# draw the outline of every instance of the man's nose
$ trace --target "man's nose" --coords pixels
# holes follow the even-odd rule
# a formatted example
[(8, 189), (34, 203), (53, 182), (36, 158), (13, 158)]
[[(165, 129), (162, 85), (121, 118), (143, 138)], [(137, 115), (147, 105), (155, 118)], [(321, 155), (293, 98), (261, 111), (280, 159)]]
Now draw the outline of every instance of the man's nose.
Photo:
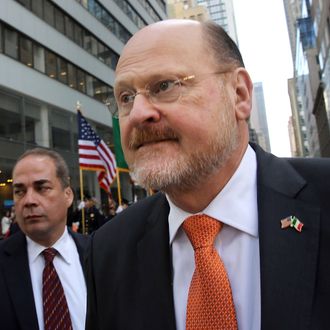
[(36, 205), (37, 203), (37, 195), (34, 189), (28, 189), (24, 197), (24, 205), (27, 206)]
[(146, 122), (155, 122), (159, 121), (160, 117), (160, 113), (159, 108), (155, 104), (151, 102), (150, 98), (147, 92), (143, 91), (139, 91), (136, 95), (133, 102), (131, 111), (129, 117), (130, 115), (130, 119), (133, 123), (140, 124)]

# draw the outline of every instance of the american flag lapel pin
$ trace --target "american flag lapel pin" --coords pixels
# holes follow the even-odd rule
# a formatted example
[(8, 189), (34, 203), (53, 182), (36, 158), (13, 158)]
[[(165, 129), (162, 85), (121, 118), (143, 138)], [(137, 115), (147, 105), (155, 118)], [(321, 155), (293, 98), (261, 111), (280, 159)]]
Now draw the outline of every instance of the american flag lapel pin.
[(301, 232), (304, 225), (297, 217), (292, 215), (293, 216), (289, 216), (281, 220), (281, 228), (284, 229), (288, 228), (289, 227), (293, 227), (299, 232)]

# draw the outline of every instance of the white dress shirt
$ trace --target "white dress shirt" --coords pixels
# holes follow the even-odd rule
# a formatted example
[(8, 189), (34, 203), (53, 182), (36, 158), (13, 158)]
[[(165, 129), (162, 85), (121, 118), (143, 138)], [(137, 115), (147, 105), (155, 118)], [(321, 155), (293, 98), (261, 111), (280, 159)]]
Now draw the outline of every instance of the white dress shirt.
[[(215, 246), (225, 265), (231, 285), (239, 330), (253, 330), (260, 329), (261, 320), (260, 311), (260, 269), (258, 223), (256, 171), (257, 166), (255, 153), (249, 145), (237, 170), (223, 189), (201, 213), (208, 215), (224, 223), (223, 228), (216, 238)], [(177, 330), (185, 330), (186, 311), (189, 287), (195, 266), (193, 248), (181, 225), (186, 218), (191, 215), (175, 206), (167, 196), (170, 206), (169, 221), (170, 243), (172, 250), (173, 276), (173, 287), (175, 311)]]
[[(73, 239), (66, 228), (62, 236), (52, 247), (56, 249), (58, 252), (53, 261), (54, 266), (57, 272), (64, 290), (65, 295), (70, 313), (73, 330), (85, 330), (86, 305), (87, 297), (85, 281), (76, 245)], [(43, 304), (42, 293), (42, 276), (45, 263), (42, 251), (46, 248), (33, 241), (28, 237), (26, 236), (30, 272), (35, 303), (39, 326), (39, 330), (44, 330)]]

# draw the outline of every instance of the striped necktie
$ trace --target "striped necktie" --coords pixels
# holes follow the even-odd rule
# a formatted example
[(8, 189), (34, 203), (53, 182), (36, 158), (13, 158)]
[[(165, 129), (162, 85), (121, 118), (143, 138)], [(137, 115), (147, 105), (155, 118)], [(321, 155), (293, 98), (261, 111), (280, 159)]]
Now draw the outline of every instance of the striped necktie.
[(55, 268), (53, 264), (53, 260), (56, 254), (57, 254), (57, 250), (53, 248), (47, 248), (42, 252), (45, 260), (45, 265), (43, 273), (43, 300), (44, 320), (44, 324), (45, 330), (53, 330), (57, 329), (66, 330), (72, 330), (72, 326), (68, 307), (63, 288)]

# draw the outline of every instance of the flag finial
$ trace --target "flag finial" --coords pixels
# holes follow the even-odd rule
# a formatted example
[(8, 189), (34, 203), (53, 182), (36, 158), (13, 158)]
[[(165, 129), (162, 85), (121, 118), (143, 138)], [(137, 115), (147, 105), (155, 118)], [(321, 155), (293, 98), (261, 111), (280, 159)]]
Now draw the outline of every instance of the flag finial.
[(81, 104), (79, 100), (76, 102), (76, 110), (79, 111), (81, 110)]

